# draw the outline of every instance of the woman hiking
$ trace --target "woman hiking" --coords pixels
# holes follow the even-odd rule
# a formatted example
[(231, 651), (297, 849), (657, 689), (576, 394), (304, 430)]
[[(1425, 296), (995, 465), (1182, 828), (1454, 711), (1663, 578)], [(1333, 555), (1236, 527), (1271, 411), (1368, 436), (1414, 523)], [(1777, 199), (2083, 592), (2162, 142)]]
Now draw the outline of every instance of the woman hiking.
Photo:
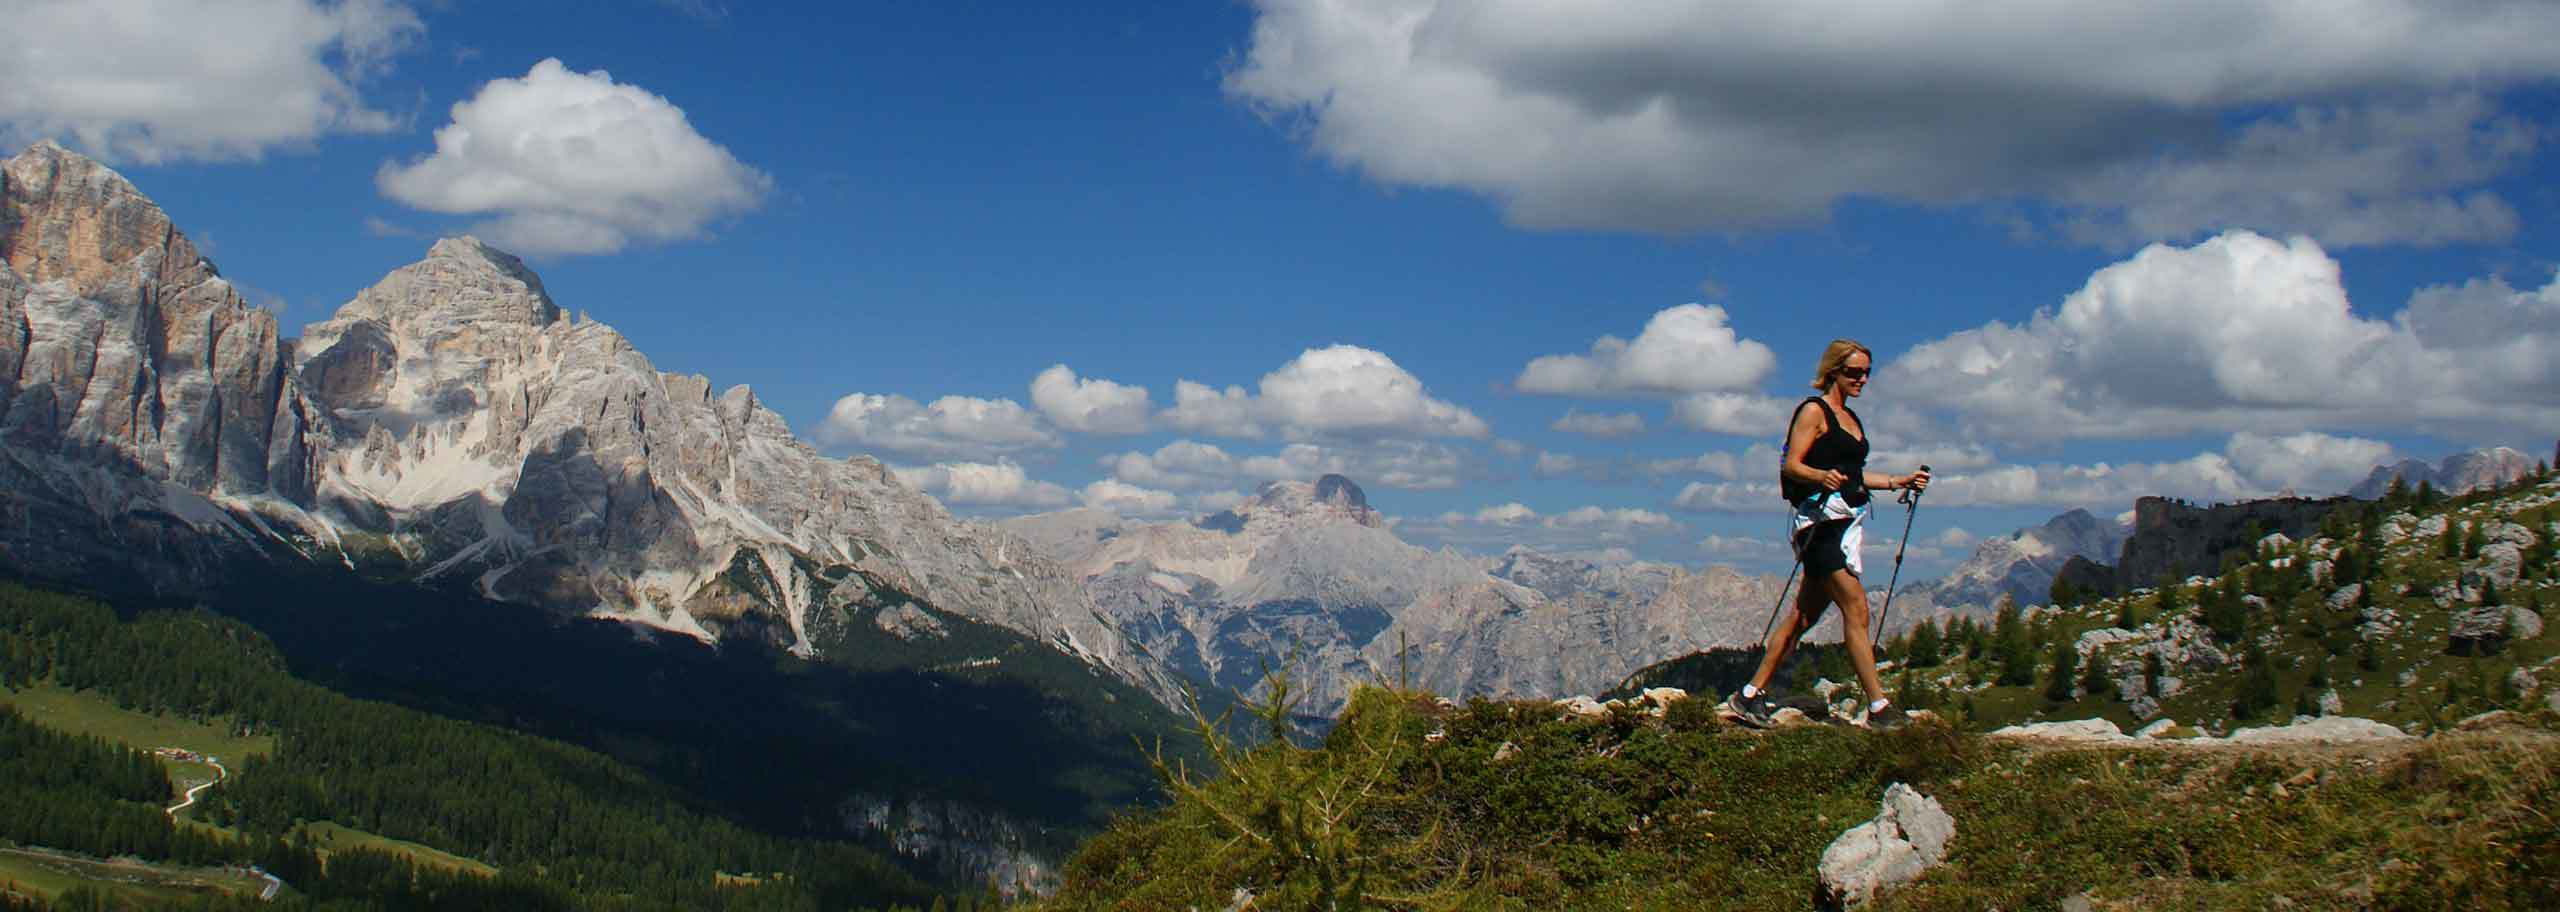
[(1866, 471), (1869, 443), (1866, 427), (1847, 401), (1863, 394), (1872, 366), (1872, 351), (1856, 341), (1836, 338), (1822, 353), (1812, 385), (1822, 393), (1804, 400), (1792, 415), (1780, 467), (1781, 491), (1794, 510), (1792, 544), (1799, 556), (1805, 581), (1787, 621), (1773, 630), (1751, 682), (1727, 700), (1727, 707), (1747, 724), (1767, 728), (1777, 707), (1766, 692), (1777, 669), (1831, 603), (1841, 608), (1846, 650), (1867, 699), (1865, 725), (1879, 729), (1898, 727), (1906, 721), (1903, 711), (1886, 699), (1876, 667), (1860, 554), (1870, 489), (1925, 489), (1931, 479), (1926, 468), (1904, 476)]

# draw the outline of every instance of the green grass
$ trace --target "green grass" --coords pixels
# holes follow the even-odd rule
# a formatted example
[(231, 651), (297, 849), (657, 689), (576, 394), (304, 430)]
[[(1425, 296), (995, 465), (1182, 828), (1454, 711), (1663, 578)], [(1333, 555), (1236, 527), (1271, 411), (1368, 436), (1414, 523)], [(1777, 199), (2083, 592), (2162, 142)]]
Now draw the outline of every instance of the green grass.
[[(0, 702), (12, 704), (25, 716), (43, 726), (64, 732), (93, 735), (134, 748), (178, 747), (219, 758), (235, 768), (239, 760), (251, 755), (271, 753), (275, 748), (272, 735), (238, 736), (221, 724), (209, 724), (122, 709), (102, 694), (43, 685), (15, 690), (0, 688)], [(479, 861), (416, 843), (402, 841), (324, 821), (302, 824), (302, 829), (323, 853), (362, 847), (400, 855), (419, 865), (484, 875), (494, 875), (498, 869)], [(177, 792), (216, 778), (210, 764), (161, 759)], [(235, 836), (235, 831), (190, 820), (187, 825)]]
[[(276, 747), (273, 735), (240, 736), (220, 721), (200, 722), (145, 713), (117, 707), (112, 699), (97, 692), (68, 690), (48, 684), (19, 689), (0, 688), (0, 703), (13, 704), (21, 715), (36, 723), (58, 731), (95, 736), (141, 750), (175, 746), (222, 759), (229, 766), (253, 754), (271, 754)], [(197, 783), (211, 776), (207, 768)]]
[(211, 868), (193, 868), (125, 861), (97, 861), (26, 849), (0, 848), (0, 884), (16, 884), (48, 901), (71, 889), (86, 886), (127, 898), (160, 901), (177, 900), (217, 892), (255, 897), (266, 883), (254, 875)]
[(1170, 808), (1126, 818), (1068, 863), (1061, 892), (1032, 906), (1040, 910), (1225, 908), (1238, 887), (1254, 891), (1258, 909), (1324, 908), (1327, 896), (1390, 909), (1801, 909), (1815, 890), (1819, 855), (1838, 834), (1872, 816), (1886, 784), (1906, 782), (1942, 803), (1957, 822), (1949, 863), (1912, 885), (1885, 895), (1872, 909), (2048, 909), (2079, 893), (2131, 908), (2528, 908), (2560, 887), (2560, 834), (2546, 810), (2560, 800), (2560, 736), (2532, 729), (2469, 733), (2375, 749), (2062, 749), (1997, 742), (1930, 723), (1891, 733), (1813, 726), (1762, 734), (1723, 727), (1694, 707), (1657, 722), (1624, 712), (1596, 722), (1560, 721), (1547, 703), (1474, 703), (1445, 712), (1423, 697), (1364, 690), (1321, 747), (1271, 747), (1235, 754), (1218, 779), (1193, 782)]
[(332, 852), (362, 848), (398, 855), (420, 866), (491, 877), (499, 872), (497, 868), (474, 859), (450, 853), (422, 844), (393, 839), (369, 832), (351, 828), (329, 821), (303, 823), (299, 829), (325, 855)]

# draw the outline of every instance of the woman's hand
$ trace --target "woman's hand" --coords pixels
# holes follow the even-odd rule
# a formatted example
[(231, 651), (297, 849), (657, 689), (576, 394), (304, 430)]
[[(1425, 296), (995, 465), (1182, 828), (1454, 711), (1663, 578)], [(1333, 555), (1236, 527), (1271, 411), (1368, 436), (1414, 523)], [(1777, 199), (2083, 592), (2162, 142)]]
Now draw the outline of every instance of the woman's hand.
[(1924, 492), (1930, 481), (1931, 477), (1927, 469), (1923, 468), (1919, 471), (1903, 477), (1896, 486)]
[(1849, 478), (1845, 473), (1837, 470), (1822, 470), (1816, 478), (1816, 483), (1826, 490), (1835, 492), (1843, 490)]

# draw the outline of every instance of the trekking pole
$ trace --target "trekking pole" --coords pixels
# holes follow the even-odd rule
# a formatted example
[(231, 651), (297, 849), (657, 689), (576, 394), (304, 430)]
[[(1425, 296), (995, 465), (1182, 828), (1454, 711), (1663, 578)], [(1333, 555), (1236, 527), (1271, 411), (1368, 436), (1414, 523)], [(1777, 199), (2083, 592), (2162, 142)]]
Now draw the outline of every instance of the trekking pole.
[[(1923, 492), (1918, 489), (1906, 488), (1896, 500), (1906, 506), (1906, 529), (1898, 542), (1894, 566), (1883, 607), (1879, 610), (1877, 629), (1870, 642), (1880, 641), (1886, 628), (1885, 623), (1888, 617), (1899, 572), (1903, 564), (1904, 552), (1916, 512), (1917, 504)], [(1929, 473), (1930, 467), (1924, 464), (1920, 468), (1921, 473)]]

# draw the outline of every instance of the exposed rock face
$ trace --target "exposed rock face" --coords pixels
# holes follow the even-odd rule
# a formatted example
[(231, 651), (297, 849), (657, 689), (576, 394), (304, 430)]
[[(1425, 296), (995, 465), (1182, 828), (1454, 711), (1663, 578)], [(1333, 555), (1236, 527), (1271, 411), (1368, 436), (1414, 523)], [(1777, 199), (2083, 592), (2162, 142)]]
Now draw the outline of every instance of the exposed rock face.
[[(293, 343), (280, 338), (272, 315), (246, 305), (154, 204), (115, 172), (56, 146), (40, 145), (8, 161), (0, 177), (0, 438), (5, 438), (0, 541), (10, 566), (41, 576), (133, 572), (166, 589), (201, 585), (228, 554), (297, 550), (305, 557), (472, 585), (491, 597), (636, 620), (711, 639), (752, 637), (809, 653), (853, 610), (919, 601), (1024, 633), (1144, 682), (1146, 669), (1092, 613), (1078, 578), (1013, 535), (959, 521), (870, 458), (823, 459), (743, 386), (716, 392), (705, 377), (662, 374), (611, 327), (566, 316), (520, 260), (468, 238), (440, 240), (421, 262), (396, 270)], [(1356, 490), (1335, 495), (1365, 510)]]
[(1943, 863), (1955, 830), (1953, 819), (1938, 802), (1899, 782), (1887, 788), (1876, 817), (1841, 834), (1823, 853), (1820, 866), (1822, 892), (1820, 906), (1830, 908), (1862, 904), (1872, 899), (1879, 891), (1917, 879), (1929, 869)]
[(308, 491), (310, 456), (297, 398), (286, 382), (286, 349), (272, 315), (248, 305), (148, 199), (114, 171), (46, 142), (0, 165), (0, 333), (0, 428), (14, 448), (124, 465), (153, 480), (228, 494)]
[(224, 515), (208, 498), (296, 501), (309, 496), (321, 447), (307, 403), (289, 376), (289, 350), (271, 314), (248, 305), (154, 205), (120, 174), (46, 142), (0, 164), (0, 379), (0, 477), (0, 536), (10, 562), (36, 573), (89, 574), (123, 568), (135, 554), (153, 558), (127, 570), (169, 587), (201, 579), (221, 558), (185, 527)]
[(837, 809), (847, 831), (877, 836), (902, 857), (934, 864), (946, 876), (976, 880), (1007, 898), (1046, 893), (1057, 887), (1057, 874), (1050, 863), (1028, 848), (1029, 834), (1015, 821), (960, 802), (907, 796), (861, 793), (849, 796)]
[(2165, 498), (2145, 497), (2136, 500), (2134, 524), (2113, 573), (2115, 585), (2106, 592), (2111, 595), (2155, 585), (2164, 578), (2179, 579), (2218, 572), (2221, 554), (2235, 548), (2252, 550), (2268, 533), (2282, 533), (2289, 541), (2315, 537), (2320, 522), (2332, 511), (2353, 501), (2344, 497), (2319, 500), (2284, 498), (2200, 507)]

